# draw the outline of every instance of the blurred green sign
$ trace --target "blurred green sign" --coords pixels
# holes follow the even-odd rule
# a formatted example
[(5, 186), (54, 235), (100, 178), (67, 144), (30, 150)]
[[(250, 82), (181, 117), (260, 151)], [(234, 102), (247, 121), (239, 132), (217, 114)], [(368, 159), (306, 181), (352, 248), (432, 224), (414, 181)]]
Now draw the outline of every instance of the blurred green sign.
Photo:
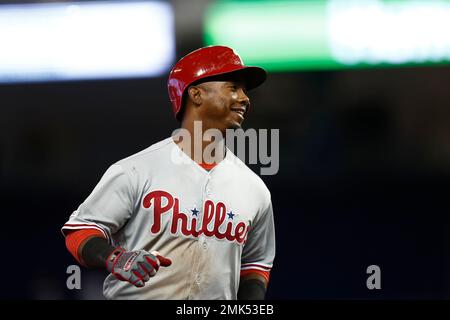
[(242, 57), (246, 64), (258, 64), (272, 71), (309, 70), (351, 68), (384, 67), (392, 66), (450, 64), (450, 0), (405, 1), (393, 0), (319, 0), (315, 1), (255, 0), (223, 0), (214, 2), (208, 8), (204, 22), (204, 38), (207, 45), (219, 44), (233, 47)]

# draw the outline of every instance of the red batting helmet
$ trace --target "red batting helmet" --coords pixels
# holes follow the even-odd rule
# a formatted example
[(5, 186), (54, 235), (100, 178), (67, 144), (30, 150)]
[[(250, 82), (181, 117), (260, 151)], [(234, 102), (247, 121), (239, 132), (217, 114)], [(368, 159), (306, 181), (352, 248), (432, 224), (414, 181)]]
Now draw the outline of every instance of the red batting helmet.
[(208, 46), (196, 50), (190, 53), (179, 60), (172, 69), (169, 75), (168, 84), (168, 90), (174, 113), (177, 119), (182, 107), (185, 90), (193, 83), (214, 76), (233, 73), (239, 74), (243, 76), (247, 90), (252, 89), (262, 84), (266, 78), (266, 71), (262, 68), (250, 66), (244, 66), (243, 62), (237, 53), (231, 48), (224, 46)]

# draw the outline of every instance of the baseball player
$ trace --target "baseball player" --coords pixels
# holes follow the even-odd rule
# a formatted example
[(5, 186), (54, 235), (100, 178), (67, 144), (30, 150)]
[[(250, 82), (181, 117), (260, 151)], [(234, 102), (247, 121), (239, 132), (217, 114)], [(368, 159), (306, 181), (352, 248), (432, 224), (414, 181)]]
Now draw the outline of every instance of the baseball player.
[[(275, 238), (272, 205), (269, 191), (261, 179), (254, 173), (226, 147), (222, 158), (213, 163), (195, 159), (187, 146), (174, 135), (110, 166), (92, 192), (71, 216), (62, 229), (68, 250), (82, 266), (105, 268), (109, 273), (104, 282), (103, 292), (107, 299), (264, 299), (275, 254)], [(224, 134), (225, 130), (240, 127), (250, 105), (246, 92), (262, 84), (266, 78), (266, 72), (262, 68), (245, 66), (239, 56), (230, 48), (223, 46), (210, 46), (193, 51), (178, 61), (170, 72), (168, 83), (169, 94), (175, 116), (181, 123), (181, 128), (194, 135), (194, 122), (201, 121), (203, 130), (216, 129)], [(173, 161), (174, 152), (185, 161)], [(205, 149), (206, 144), (200, 144), (197, 148)]]

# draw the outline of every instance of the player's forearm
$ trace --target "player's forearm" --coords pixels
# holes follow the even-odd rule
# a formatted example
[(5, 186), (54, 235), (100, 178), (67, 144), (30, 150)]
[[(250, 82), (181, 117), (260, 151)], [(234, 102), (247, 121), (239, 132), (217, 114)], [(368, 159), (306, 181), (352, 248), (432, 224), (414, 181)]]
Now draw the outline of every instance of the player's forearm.
[(266, 291), (266, 283), (260, 279), (256, 278), (241, 278), (241, 279), (237, 296), (238, 300), (264, 300)]
[(104, 268), (106, 265), (106, 260), (115, 249), (115, 247), (111, 246), (105, 238), (99, 237), (92, 237), (85, 242), (83, 246), (79, 250), (80, 256), (84, 263), (88, 267), (99, 267)]

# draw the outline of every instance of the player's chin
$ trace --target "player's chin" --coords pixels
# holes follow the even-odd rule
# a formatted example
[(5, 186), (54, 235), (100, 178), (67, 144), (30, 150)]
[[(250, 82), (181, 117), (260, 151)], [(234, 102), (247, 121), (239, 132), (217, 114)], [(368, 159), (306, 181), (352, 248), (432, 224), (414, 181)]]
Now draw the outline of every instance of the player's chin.
[(233, 130), (240, 129), (242, 128), (241, 123), (241, 122), (234, 121), (230, 121), (228, 127), (227, 125), (227, 129), (231, 129)]
[(244, 119), (241, 117), (236, 117), (235, 115), (231, 115), (228, 120), (228, 129), (238, 129), (242, 128), (242, 124)]

